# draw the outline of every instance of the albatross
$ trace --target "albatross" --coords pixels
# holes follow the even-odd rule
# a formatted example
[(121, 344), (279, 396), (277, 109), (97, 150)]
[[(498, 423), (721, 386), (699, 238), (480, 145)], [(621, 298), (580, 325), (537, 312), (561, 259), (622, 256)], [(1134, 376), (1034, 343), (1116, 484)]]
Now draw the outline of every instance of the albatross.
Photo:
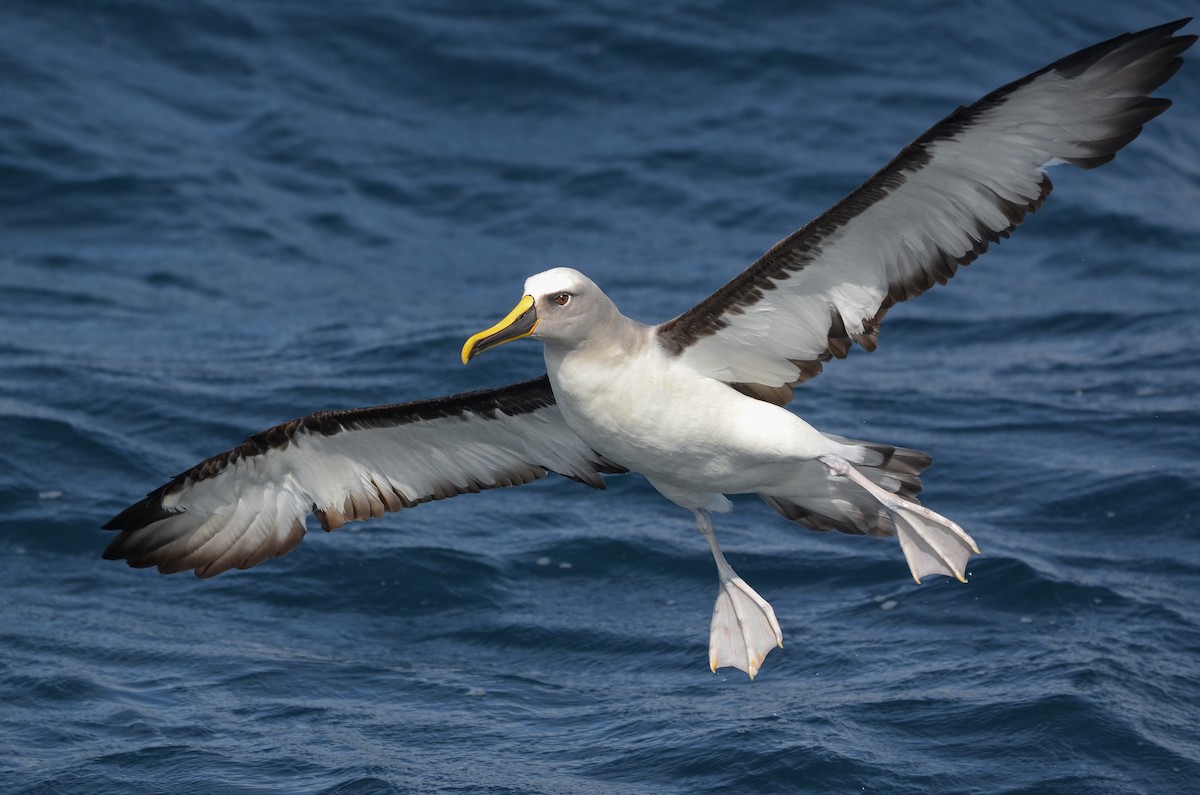
[(1088, 169), (1107, 163), (1171, 102), (1148, 96), (1175, 73), (1196, 36), (1175, 34), (1189, 19), (1110, 39), (1067, 56), (952, 112), (831, 209), (779, 242), (741, 274), (683, 314), (657, 326), (627, 318), (594, 282), (576, 269), (554, 268), (528, 278), (518, 304), (500, 322), (465, 341), (461, 362), (521, 337), (542, 341), (547, 374), (512, 385), (393, 405), (314, 413), (268, 429), (180, 474), (113, 518), (104, 528), (118, 531), (103, 556), (169, 573), (191, 570), (204, 578), (287, 554), (302, 541), (310, 512), (325, 531), (432, 500), (532, 482), (554, 472), (595, 488), (604, 488), (603, 474), (639, 472), (667, 499), (690, 512), (715, 561), (720, 585), (710, 624), (709, 665), (755, 673), (784, 637), (771, 605), (742, 579), (724, 557), (713, 530), (712, 514), (730, 511), (729, 494), (759, 494), (780, 516), (813, 530), (896, 538), (914, 579), (943, 574), (965, 582), (967, 562), (980, 548), (959, 525), (917, 502), (921, 475), (932, 459), (921, 451), (821, 432), (785, 407), (797, 386), (855, 346), (875, 350), (881, 322), (891, 307), (948, 280), (1040, 206), (1052, 189), (1045, 169), (1062, 162)]

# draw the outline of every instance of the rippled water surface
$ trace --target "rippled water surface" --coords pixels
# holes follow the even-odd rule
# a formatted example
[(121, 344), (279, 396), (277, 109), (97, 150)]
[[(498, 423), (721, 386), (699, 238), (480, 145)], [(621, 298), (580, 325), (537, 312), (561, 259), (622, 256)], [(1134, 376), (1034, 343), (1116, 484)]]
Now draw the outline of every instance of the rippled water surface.
[(412, 399), (516, 380), (542, 372), (537, 345), (513, 345), (461, 368), (460, 342), (507, 311), (528, 274), (559, 264), (587, 270), (632, 317), (666, 320), (718, 287), (771, 244), (842, 196), (945, 112), (1076, 48), (1187, 14), (1188, 3), (599, 3), (56, 2), (9, 0), (0, 11), (0, 791), (18, 793), (580, 793), (659, 792), (1100, 793), (1196, 791), (1200, 777), (1200, 316), (1200, 67), (1192, 60), (1163, 91), (1177, 104), (1106, 168), (1055, 171), (1056, 194), (1015, 236), (943, 288), (890, 312), (877, 354), (856, 353), (801, 389), (793, 408), (825, 430), (932, 451), (925, 502), (964, 525), (984, 547), (965, 585), (938, 579), (916, 587), (894, 542), (807, 533), (749, 498), (716, 525), (733, 565), (776, 606), (786, 639), (756, 680), (706, 669), (707, 626), (716, 584), (710, 556), (688, 517), (635, 476), (613, 478), (603, 494), (560, 479), (425, 506), (309, 539), (287, 558), (204, 582), (100, 561), (106, 519), (172, 474), (268, 425), (315, 410)]

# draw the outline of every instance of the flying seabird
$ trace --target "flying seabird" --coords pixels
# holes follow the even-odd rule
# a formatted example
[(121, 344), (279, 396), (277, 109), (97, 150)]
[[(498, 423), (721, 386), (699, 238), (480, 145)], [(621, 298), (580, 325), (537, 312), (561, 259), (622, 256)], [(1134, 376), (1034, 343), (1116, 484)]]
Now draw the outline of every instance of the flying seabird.
[(572, 268), (555, 268), (528, 278), (520, 302), (502, 321), (466, 340), (462, 362), (506, 342), (529, 336), (543, 342), (547, 375), (511, 385), (428, 400), (343, 411), (322, 411), (270, 428), (182, 473), (112, 519), (104, 528), (120, 531), (103, 556), (168, 573), (190, 570), (204, 578), (286, 554), (301, 543), (310, 511), (325, 529), (459, 494), (528, 483), (553, 472), (604, 489), (603, 473), (640, 472), (666, 498), (691, 512), (715, 559), (720, 584), (710, 630), (710, 668), (732, 666), (753, 675), (783, 636), (772, 607), (738, 576), (721, 553), (709, 515), (731, 509), (725, 494), (757, 493), (778, 513), (811, 529), (883, 537), (896, 535), (914, 578), (943, 573), (965, 582), (966, 564), (979, 547), (957, 524), (917, 503), (921, 474), (932, 462), (924, 452), (822, 433), (785, 408), (794, 387), (821, 372), (822, 362), (845, 357), (853, 343), (874, 351), (881, 321), (891, 306), (946, 281), (1040, 206), (1052, 188), (1044, 169), (1063, 162), (1090, 169), (1107, 162), (1171, 103), (1148, 95), (1175, 73), (1196, 36), (1173, 36), (1186, 19), (1093, 45), (996, 90), (941, 120), (836, 206), (777, 244), (732, 281), (681, 315), (656, 327), (630, 319), (588, 278)]

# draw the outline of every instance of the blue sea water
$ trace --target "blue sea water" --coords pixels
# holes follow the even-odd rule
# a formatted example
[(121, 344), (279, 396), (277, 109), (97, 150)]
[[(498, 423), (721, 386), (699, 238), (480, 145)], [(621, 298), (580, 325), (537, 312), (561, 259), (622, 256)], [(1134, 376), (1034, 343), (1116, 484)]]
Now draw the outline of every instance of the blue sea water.
[(352, 2), (8, 0), (0, 10), (0, 791), (8, 793), (1103, 793), (1200, 792), (1200, 261), (1200, 70), (1195, 57), (1160, 93), (1177, 103), (1111, 164), (1092, 172), (1056, 168), (1054, 196), (1019, 232), (952, 282), (890, 312), (876, 354), (855, 353), (800, 389), (794, 408), (823, 430), (931, 451), (924, 501), (966, 527), (984, 548), (964, 585), (939, 579), (915, 586), (894, 542), (808, 533), (747, 498), (716, 525), (732, 564), (775, 605), (786, 639), (756, 678), (707, 671), (706, 630), (717, 583), (709, 554), (688, 516), (634, 476), (612, 478), (603, 493), (560, 479), (432, 504), (309, 538), (291, 556), (205, 582), (101, 561), (105, 520), (171, 475), (269, 425), (319, 409), (409, 400), (517, 380), (542, 372), (538, 346), (514, 344), (461, 368), (458, 346), (513, 305), (525, 276), (558, 264), (583, 268), (634, 318), (666, 320), (717, 288), (771, 244), (831, 204), (952, 108), (1082, 46), (1194, 12), (1186, 3), (661, 2)]

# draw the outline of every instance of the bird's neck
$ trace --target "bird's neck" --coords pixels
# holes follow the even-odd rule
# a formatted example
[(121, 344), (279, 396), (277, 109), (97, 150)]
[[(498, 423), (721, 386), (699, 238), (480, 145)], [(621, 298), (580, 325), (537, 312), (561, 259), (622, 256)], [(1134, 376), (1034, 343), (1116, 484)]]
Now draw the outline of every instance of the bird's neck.
[(617, 362), (634, 355), (646, 346), (654, 328), (624, 316), (614, 309), (612, 313), (590, 329), (590, 333), (585, 337), (569, 341), (545, 340), (545, 356), (548, 369), (555, 370), (566, 360), (577, 357), (584, 357), (595, 363), (606, 361)]

